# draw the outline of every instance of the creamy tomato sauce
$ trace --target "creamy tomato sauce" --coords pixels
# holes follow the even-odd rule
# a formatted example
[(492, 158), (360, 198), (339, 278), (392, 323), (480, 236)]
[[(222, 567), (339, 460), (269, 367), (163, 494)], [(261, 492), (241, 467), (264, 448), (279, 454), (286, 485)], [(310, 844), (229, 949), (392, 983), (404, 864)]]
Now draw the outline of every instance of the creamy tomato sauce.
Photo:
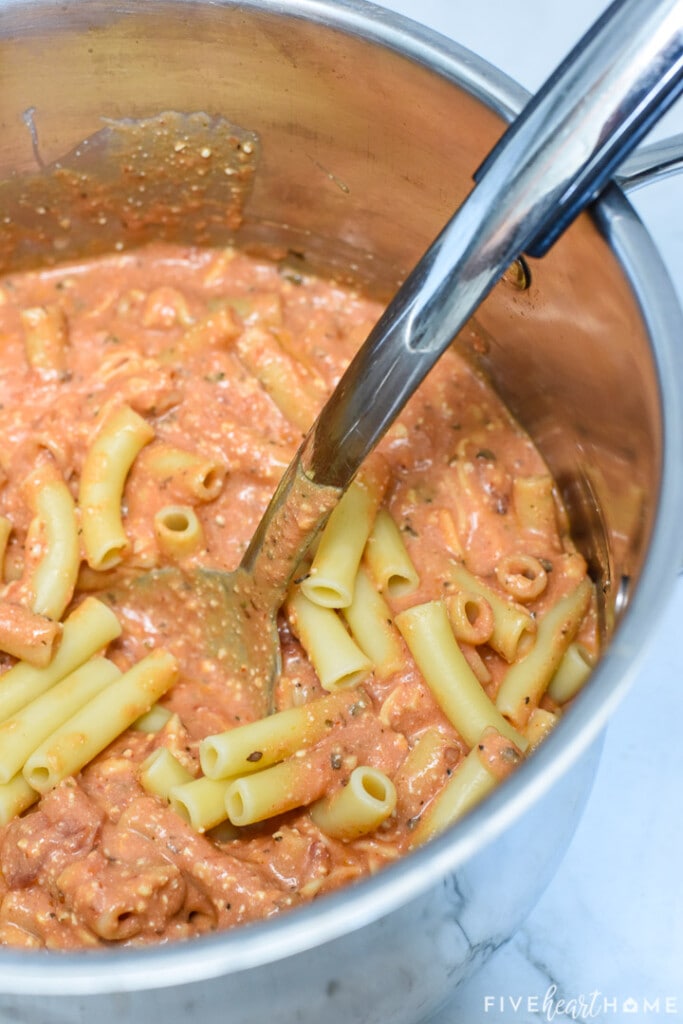
[[(408, 851), (415, 824), (463, 760), (469, 748), (438, 706), (405, 646), (402, 668), (383, 678), (372, 672), (363, 680), (361, 710), (341, 716), (339, 726), (303, 754), (309, 769), (311, 800), (342, 787), (357, 764), (381, 769), (397, 787), (397, 809), (376, 831), (350, 842), (331, 838), (315, 825), (306, 806), (239, 830), (219, 827), (201, 835), (140, 783), (139, 765), (157, 748), (164, 745), (195, 778), (200, 775), (198, 748), (201, 739), (262, 716), (255, 693), (227, 678), (222, 663), (182, 621), (167, 621), (156, 604), (153, 586), (127, 610), (121, 585), (167, 563), (234, 569), (303, 433), (380, 313), (380, 306), (333, 282), (293, 275), (283, 267), (231, 251), (154, 247), (138, 252), (4, 279), (0, 285), (0, 468), (0, 512), (12, 525), (4, 561), (4, 598), (29, 604), (30, 567), (41, 554), (26, 543), (33, 515), (23, 484), (36, 465), (51, 463), (76, 496), (87, 450), (108, 409), (125, 402), (154, 427), (154, 439), (137, 455), (126, 481), (121, 507), (128, 543), (119, 566), (100, 573), (82, 562), (72, 606), (89, 594), (119, 594), (113, 607), (124, 629), (106, 653), (124, 670), (158, 646), (172, 651), (179, 663), (179, 679), (159, 703), (172, 714), (156, 732), (130, 728), (77, 775), (66, 779), (0, 830), (0, 943), (56, 949), (177, 940), (279, 914), (378, 870)], [(384, 503), (399, 529), (420, 581), (417, 591), (389, 601), (392, 613), (457, 592), (451, 568), (461, 563), (505, 597), (495, 570), (508, 555), (529, 555), (542, 564), (548, 583), (526, 607), (539, 618), (585, 575), (585, 565), (570, 541), (559, 503), (552, 518), (520, 523), (514, 504), (514, 480), (548, 476), (537, 451), (484, 381), (457, 354), (447, 351), (379, 448), (390, 479)], [(283, 667), (276, 694), (278, 709), (296, 706), (323, 696), (323, 690), (285, 615), (279, 619)], [(216, 492), (209, 500), (191, 501), (182, 474), (159, 475), (153, 460), (162, 445), (199, 453), (218, 467)], [(201, 546), (175, 559), (164, 553), (153, 525), (156, 512), (173, 504), (193, 507), (202, 527)], [(27, 310), (45, 310), (61, 331), (60, 362), (40, 366), (26, 355)], [(507, 662), (487, 644), (461, 646), (492, 699), (508, 669)], [(482, 758), (502, 779), (523, 755), (489, 734), (480, 745)], [(429, 731), (440, 740), (416, 773), (404, 768), (417, 741)], [(577, 637), (595, 652), (595, 617), (591, 606)], [(274, 366), (287, 372), (289, 405), (272, 385)], [(554, 715), (560, 709), (546, 696), (542, 707)], [(9, 670), (15, 659), (3, 655), (2, 670)]]

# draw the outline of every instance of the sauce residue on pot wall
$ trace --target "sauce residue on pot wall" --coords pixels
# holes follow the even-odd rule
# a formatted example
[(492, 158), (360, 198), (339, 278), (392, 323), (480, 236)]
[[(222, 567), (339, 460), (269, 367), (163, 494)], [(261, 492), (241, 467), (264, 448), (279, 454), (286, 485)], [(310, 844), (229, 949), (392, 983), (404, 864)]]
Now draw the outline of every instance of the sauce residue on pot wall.
[(106, 119), (103, 126), (53, 163), (43, 164), (40, 142), (41, 111), (30, 107), (23, 116), (31, 137), (37, 165), (35, 172), (10, 177), (0, 183), (3, 224), (0, 236), (0, 270), (29, 269), (87, 255), (97, 255), (125, 247), (129, 249), (153, 241), (184, 242), (188, 222), (192, 223), (196, 244), (214, 244), (216, 239), (230, 238), (241, 225), (260, 156), (260, 142), (256, 133), (206, 113), (167, 111), (147, 118)]

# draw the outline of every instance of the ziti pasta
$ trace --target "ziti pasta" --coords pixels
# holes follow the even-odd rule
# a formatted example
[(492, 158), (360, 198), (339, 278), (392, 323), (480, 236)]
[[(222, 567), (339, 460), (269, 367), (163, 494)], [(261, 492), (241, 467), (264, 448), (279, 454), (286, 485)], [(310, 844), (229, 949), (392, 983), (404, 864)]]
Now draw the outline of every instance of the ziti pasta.
[(261, 694), (226, 672), (220, 649), (206, 648), (198, 616), (174, 614), (154, 576), (168, 566), (231, 570), (237, 563), (301, 437), (379, 314), (381, 307), (347, 288), (234, 252), (157, 246), (137, 252), (3, 279), (0, 309), (0, 480), (0, 944), (57, 949), (167, 942), (275, 915), (375, 871), (440, 832), (494, 790), (555, 726), (598, 657), (595, 598), (584, 561), (572, 543), (552, 479), (537, 451), (484, 381), (453, 350), (446, 353), (368, 462), (304, 559), (279, 616), (282, 667), (273, 714), (263, 719)]

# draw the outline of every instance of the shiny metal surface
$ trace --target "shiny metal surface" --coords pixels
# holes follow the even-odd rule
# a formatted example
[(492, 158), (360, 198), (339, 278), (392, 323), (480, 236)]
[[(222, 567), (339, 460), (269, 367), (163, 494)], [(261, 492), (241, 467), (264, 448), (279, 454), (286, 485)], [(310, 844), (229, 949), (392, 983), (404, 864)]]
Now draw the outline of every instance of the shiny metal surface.
[[(531, 284), (524, 292), (503, 280), (456, 342), (489, 377), (544, 452), (571, 510), (574, 528), (605, 594), (604, 621), (619, 619), (607, 652), (590, 685), (542, 750), (484, 804), (440, 839), (360, 885), (275, 921), (176, 947), (59, 956), (0, 950), (0, 1019), (17, 1022), (141, 1021), (161, 1012), (170, 1024), (201, 1014), (207, 1022), (366, 1022), (410, 1024), (427, 1015), (524, 918), (560, 859), (589, 789), (603, 727), (635, 672), (683, 554), (679, 525), (683, 491), (679, 452), (683, 429), (683, 325), (677, 303), (648, 235), (619, 191), (610, 188), (592, 218), (582, 215), (543, 260), (530, 260)], [(459, 47), (358, 0), (246, 0), (216, 4), (179, 0), (114, 3), (109, 0), (6, 0), (0, 6), (0, 178), (36, 182), (108, 120), (151, 117), (165, 110), (218, 114), (259, 135), (261, 153), (239, 228), (210, 228), (208, 241), (232, 237), (254, 248), (275, 247), (295, 264), (336, 271), (388, 296), (470, 190), (473, 173), (526, 97), (518, 87)], [(125, 225), (112, 218), (62, 238), (59, 253), (50, 249), (51, 232), (35, 230), (32, 259), (38, 262), (132, 243)], [(37, 226), (54, 213), (3, 207), (2, 245), (19, 213)], [(201, 210), (177, 223), (178, 237), (197, 238)], [(101, 155), (114, 187), (120, 183), (120, 165), (106, 149)], [(33, 107), (34, 141), (23, 118)], [(2, 247), (7, 268), (16, 249)]]
[(641, 147), (621, 165), (615, 178), (622, 190), (629, 192), (648, 185), (654, 182), (680, 173), (683, 168), (683, 134), (676, 135)]
[(541, 256), (604, 185), (605, 174), (638, 140), (642, 128), (656, 119), (683, 83), (683, 0), (661, 0), (644, 5), (638, 0), (623, 0), (613, 4), (520, 114), (477, 172), (475, 188), (410, 274), (346, 372), (303, 445), (300, 458), (303, 469), (314, 481), (343, 489), (422, 380), (513, 261), (526, 250)]

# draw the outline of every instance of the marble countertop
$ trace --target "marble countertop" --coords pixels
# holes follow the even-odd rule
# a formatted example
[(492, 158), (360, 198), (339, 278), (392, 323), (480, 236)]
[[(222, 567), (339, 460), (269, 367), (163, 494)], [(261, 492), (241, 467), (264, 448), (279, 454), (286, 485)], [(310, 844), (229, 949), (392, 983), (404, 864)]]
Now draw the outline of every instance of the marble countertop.
[[(596, 783), (583, 819), (554, 880), (515, 937), (495, 955), (475, 978), (455, 992), (451, 1003), (429, 1024), (534, 1024), (538, 1021), (590, 1020), (614, 1024), (658, 1024), (683, 1018), (683, 745), (680, 740), (683, 651), (676, 642), (683, 615), (683, 580), (680, 576), (658, 632), (651, 639), (648, 659), (610, 725)], [(523, 5), (506, 0), (377, 0), (386, 7), (424, 23), (486, 58), (532, 91), (608, 4), (606, 0), (574, 0), (568, 5), (553, 0), (527, 0)], [(631, 197), (659, 247), (683, 301), (683, 179), (659, 183)], [(683, 130), (683, 99), (655, 131), (660, 135)]]

